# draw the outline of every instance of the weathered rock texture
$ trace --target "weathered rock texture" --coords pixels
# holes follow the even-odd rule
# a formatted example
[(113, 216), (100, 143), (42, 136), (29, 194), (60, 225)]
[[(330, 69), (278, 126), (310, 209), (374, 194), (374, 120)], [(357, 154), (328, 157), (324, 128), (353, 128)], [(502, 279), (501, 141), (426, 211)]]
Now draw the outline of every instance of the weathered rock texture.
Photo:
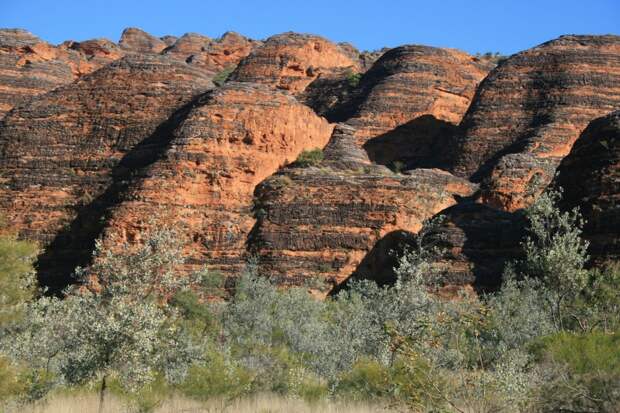
[[(136, 56), (124, 58), (69, 85), (61, 87), (35, 99), (27, 105), (11, 112), (0, 123), (0, 211), (21, 237), (37, 240), (53, 249), (48, 251), (56, 261), (48, 262), (40, 269), (56, 273), (55, 267), (74, 262), (72, 257), (77, 255), (73, 248), (86, 248), (86, 257), (93, 240), (88, 238), (100, 223), (98, 213), (91, 210), (94, 202), (98, 206), (113, 180), (122, 181), (128, 179), (132, 169), (149, 161), (166, 143), (165, 127), (160, 125), (178, 109), (213, 85), (203, 72), (184, 63), (158, 56)], [(151, 144), (136, 150), (137, 145), (146, 142)], [(77, 225), (75, 219), (81, 215), (83, 223)]]
[(590, 252), (594, 264), (602, 264), (606, 262), (620, 262), (620, 111), (616, 111), (606, 116), (592, 121), (576, 142), (568, 156), (564, 158), (558, 169), (558, 174), (553, 185), (562, 187), (564, 191), (563, 206), (567, 209), (579, 207), (586, 221), (583, 234), (590, 242)]
[[(517, 213), (510, 213), (472, 202), (464, 202), (448, 208), (438, 213), (436, 217), (442, 216), (441, 224), (423, 238), (423, 245), (437, 247), (445, 252), (432, 264), (440, 278), (439, 282), (450, 289), (467, 286), (471, 286), (480, 291), (486, 291), (498, 288), (501, 283), (504, 267), (509, 261), (523, 258), (520, 243), (524, 237), (525, 217)], [(407, 231), (394, 231), (379, 240), (368, 255), (363, 260), (351, 277), (353, 279), (370, 279), (382, 284), (390, 284), (396, 281), (394, 269), (398, 263), (397, 259), (403, 252), (406, 247), (415, 248), (415, 234)]]
[(286, 168), (257, 187), (256, 209), (259, 220), (250, 240), (250, 250), (258, 255), (261, 271), (285, 285), (302, 285), (310, 279), (320, 277), (329, 284), (338, 285), (352, 273), (366, 254), (380, 238), (395, 230), (419, 231), (423, 220), (456, 203), (456, 197), (471, 195), (476, 186), (443, 171), (423, 169), (415, 170), (403, 175), (394, 174), (384, 166), (364, 164), (364, 152), (358, 149), (358, 153), (350, 150), (355, 130), (343, 125), (337, 127), (326, 151), (326, 158), (319, 166), (304, 168)]
[(176, 41), (163, 51), (164, 54), (181, 59), (192, 65), (196, 65), (214, 74), (227, 69), (229, 70), (233, 68), (255, 48), (262, 43), (250, 39), (233, 32), (227, 32), (221, 38), (213, 40), (205, 36), (193, 33), (188, 33), (177, 39)]
[(129, 52), (146, 53), (158, 53), (163, 51), (168, 45), (162, 40), (138, 28), (128, 28), (123, 31), (119, 44), (121, 48)]
[[(39, 240), (45, 250), (38, 263), (44, 284), (62, 287), (75, 266), (88, 264), (95, 238), (102, 237), (113, 249), (115, 236), (137, 241), (141, 230), (161, 225), (174, 227), (186, 240), (190, 268), (206, 265), (235, 276), (248, 254), (256, 254), (262, 272), (286, 285), (300, 285), (315, 278), (337, 287), (352, 275), (391, 283), (395, 258), (389, 251), (402, 249), (426, 219), (442, 212), (447, 219), (433, 236), (442, 238), (448, 252), (436, 264), (444, 269), (446, 284), (493, 288), (498, 285), (504, 261), (517, 257), (524, 223), (521, 214), (510, 212), (529, 204), (548, 183), (565, 155), (556, 184), (565, 186), (565, 207), (580, 206), (589, 222), (585, 230), (596, 262), (620, 259), (618, 112), (596, 121), (583, 132), (590, 121), (620, 107), (620, 36), (565, 36), (506, 59), (487, 76), (494, 63), (454, 50), (412, 45), (363, 54), (347, 43), (335, 44), (317, 36), (286, 33), (258, 42), (230, 32), (215, 40), (195, 33), (158, 38), (133, 27), (123, 32), (119, 45), (102, 38), (53, 46), (22, 30), (0, 30), (0, 212), (21, 237)], [(294, 161), (303, 150), (321, 148), (325, 159), (307, 168)]]
[(16, 29), (0, 29), (0, 119), (12, 108), (28, 101), (33, 97), (49, 91), (73, 81), (129, 54), (138, 56), (156, 54), (164, 54), (170, 58), (177, 59), (201, 69), (211, 77), (226, 69), (232, 69), (260, 43), (231, 32), (226, 33), (220, 38), (215, 40), (196, 34), (187, 34), (178, 39), (167, 35), (163, 41), (139, 29), (129, 28), (124, 31), (118, 44), (106, 39), (95, 39), (78, 42), (74, 41), (67, 41), (58, 46), (48, 44), (27, 31)]
[(1, 29), (0, 34), (0, 118), (13, 107), (27, 101), (34, 96), (46, 92), (64, 84), (72, 82), (79, 74), (88, 70), (86, 61), (81, 53), (52, 46), (26, 31), (17, 29)]
[(467, 109), (473, 97), (478, 84), (488, 72), (487, 67), (461, 51), (423, 46), (411, 45), (394, 48), (382, 55), (362, 77), (355, 97), (337, 113), (333, 115), (336, 120), (345, 121), (357, 129), (356, 134), (361, 146), (369, 139), (391, 131), (395, 128), (425, 115), (431, 115), (442, 121), (458, 124)]
[(347, 51), (321, 37), (288, 32), (268, 38), (264, 43), (243, 60), (232, 74), (230, 79), (234, 81), (263, 83), (278, 89), (285, 90), (295, 93), (302, 92), (309, 84), (320, 76), (329, 74), (344, 69), (358, 72), (359, 62), (351, 57)]
[(452, 170), (459, 175), (483, 182), (481, 201), (508, 210), (514, 210), (527, 206), (550, 181), (556, 168), (590, 120), (610, 112), (620, 106), (620, 36), (563, 36), (557, 39), (512, 56), (499, 65), (482, 83), (470, 108), (463, 120), (461, 136), (454, 148), (455, 160)]
[(323, 146), (328, 142), (333, 126), (291, 96), (263, 85), (230, 82), (200, 98), (174, 131), (170, 147), (161, 159), (143, 171), (115, 209), (104, 236), (109, 240), (114, 236), (132, 240), (143, 230), (159, 224), (158, 219), (175, 228), (187, 239), (188, 245), (186, 251), (192, 268), (206, 264), (228, 275), (236, 275), (244, 263), (245, 242), (255, 222), (252, 210), (254, 188), (257, 184), (283, 166), (293, 161), (302, 150)]
[(93, 39), (80, 42), (72, 41), (63, 42), (59, 47), (79, 52), (84, 58), (84, 62), (81, 62), (79, 75), (87, 74), (125, 56), (126, 52), (115, 43), (105, 38)]

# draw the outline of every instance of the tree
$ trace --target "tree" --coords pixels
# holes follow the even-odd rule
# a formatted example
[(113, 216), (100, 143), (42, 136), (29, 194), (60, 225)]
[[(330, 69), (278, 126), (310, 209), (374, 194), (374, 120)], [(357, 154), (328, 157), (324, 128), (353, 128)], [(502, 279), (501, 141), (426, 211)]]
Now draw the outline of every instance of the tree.
[[(10, 326), (20, 319), (27, 301), (31, 299), (35, 290), (36, 283), (32, 264), (37, 252), (36, 244), (26, 241), (20, 241), (9, 235), (2, 235), (0, 239), (0, 340), (9, 338), (7, 334)], [(0, 401), (15, 397), (24, 390), (24, 384), (19, 379), (20, 369), (13, 365), (4, 357), (0, 354)]]
[(113, 375), (132, 391), (150, 382), (162, 371), (172, 383), (182, 379), (195, 354), (187, 333), (175, 321), (178, 316), (176, 309), (168, 304), (168, 298), (188, 286), (192, 278), (178, 276), (175, 270), (181, 263), (181, 246), (175, 233), (163, 230), (154, 233), (138, 248), (122, 242), (118, 250), (128, 252), (121, 254), (103, 248), (101, 242), (97, 243), (92, 267), (85, 269), (76, 269), (76, 275), (83, 285), (66, 291), (63, 298), (43, 297), (27, 305), (22, 323), (13, 330), (13, 338), (8, 347), (11, 355), (46, 373), (53, 373), (66, 384), (78, 384), (100, 380), (100, 412), (103, 408), (108, 379)]
[(24, 303), (30, 299), (35, 289), (36, 283), (32, 264), (37, 253), (37, 248), (35, 244), (27, 241), (20, 241), (9, 235), (0, 236), (0, 328), (15, 320), (18, 316)]
[(522, 265), (525, 275), (540, 279), (547, 292), (546, 297), (551, 307), (551, 313), (555, 327), (559, 330), (564, 329), (565, 320), (571, 303), (575, 301), (588, 282), (589, 275), (585, 265), (588, 259), (587, 250), (589, 244), (581, 238), (583, 220), (577, 208), (567, 212), (562, 212), (558, 206), (561, 196), (561, 190), (550, 190), (542, 194), (538, 198), (526, 211), (526, 215), (529, 221), (528, 234), (523, 244), (525, 255), (525, 259)]

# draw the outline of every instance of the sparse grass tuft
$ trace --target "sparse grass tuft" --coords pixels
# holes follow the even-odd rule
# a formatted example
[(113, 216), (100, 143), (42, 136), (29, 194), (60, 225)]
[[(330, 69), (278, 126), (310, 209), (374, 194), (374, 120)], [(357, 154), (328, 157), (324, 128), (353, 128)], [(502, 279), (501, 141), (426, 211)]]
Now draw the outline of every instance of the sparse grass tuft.
[(305, 150), (300, 154), (294, 164), (300, 167), (304, 167), (316, 166), (320, 165), (324, 158), (323, 150), (317, 148), (310, 150)]

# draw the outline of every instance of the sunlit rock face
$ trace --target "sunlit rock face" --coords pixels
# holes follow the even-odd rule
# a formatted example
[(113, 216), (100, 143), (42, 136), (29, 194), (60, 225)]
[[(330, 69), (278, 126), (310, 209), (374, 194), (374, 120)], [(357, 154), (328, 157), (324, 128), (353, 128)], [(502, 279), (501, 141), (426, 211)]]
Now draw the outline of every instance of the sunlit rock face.
[(345, 49), (319, 36), (301, 34), (289, 32), (268, 38), (265, 42), (242, 61), (230, 77), (232, 81), (261, 83), (280, 90), (284, 90), (294, 93), (302, 92), (308, 85), (320, 76), (324, 76), (343, 69), (358, 71), (359, 62)]
[(202, 96), (179, 122), (172, 134), (170, 144), (160, 159), (134, 177), (134, 182), (123, 195), (119, 204), (113, 208), (104, 233), (104, 240), (112, 242), (119, 237), (132, 241), (139, 237), (141, 231), (159, 226), (173, 226), (187, 242), (188, 269), (198, 269), (205, 265), (227, 276), (236, 276), (243, 266), (246, 258), (246, 241), (254, 226), (253, 195), (256, 185), (285, 165), (295, 160), (302, 150), (325, 146), (334, 127), (291, 96), (263, 85), (248, 83), (231, 82)]
[(288, 167), (266, 180), (257, 188), (255, 205), (258, 221), (248, 242), (251, 252), (259, 258), (261, 272), (283, 285), (303, 285), (314, 279), (324, 282), (327, 289), (339, 284), (349, 277), (378, 240), (393, 231), (402, 230), (416, 232), (421, 228), (423, 220), (456, 203), (458, 198), (472, 195), (476, 187), (468, 181), (437, 169), (418, 169), (397, 175), (384, 166), (368, 164), (366, 154), (355, 145), (354, 129), (345, 125), (338, 125), (335, 130), (320, 165), (307, 167)]
[(33, 97), (72, 82), (82, 75), (87, 74), (121, 57), (124, 53), (114, 44), (104, 39), (92, 40), (80, 43), (72, 42), (66, 42), (59, 46), (54, 46), (40, 39), (27, 31), (19, 29), (0, 29), (0, 120), (11, 108), (27, 102)]
[(191, 65), (197, 66), (215, 75), (225, 70), (231, 71), (235, 66), (253, 50), (262, 43), (252, 40), (233, 32), (228, 32), (218, 39), (212, 39), (206, 36), (194, 33), (188, 33), (175, 40), (170, 46), (165, 49), (162, 53), (169, 56), (181, 59)]

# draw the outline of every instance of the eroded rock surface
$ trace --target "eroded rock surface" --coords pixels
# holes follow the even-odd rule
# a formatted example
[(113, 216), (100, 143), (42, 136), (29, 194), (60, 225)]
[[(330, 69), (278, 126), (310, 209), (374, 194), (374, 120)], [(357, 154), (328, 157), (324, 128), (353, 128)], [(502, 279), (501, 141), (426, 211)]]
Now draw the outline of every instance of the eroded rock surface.
[(620, 111), (616, 111), (590, 123), (575, 143), (569, 155), (564, 158), (558, 169), (558, 174), (553, 185), (564, 188), (563, 207), (567, 209), (578, 207), (585, 218), (584, 237), (590, 241), (589, 251), (595, 264), (620, 262)]
[(163, 51), (164, 54), (181, 59), (192, 65), (196, 65), (214, 74), (216, 74), (224, 70), (231, 70), (256, 47), (261, 43), (232, 32), (228, 32), (218, 39), (214, 39), (195, 33), (188, 33), (177, 39), (176, 41)]
[(12, 227), (21, 237), (38, 240), (42, 245), (52, 247), (54, 261), (41, 264), (41, 270), (50, 272), (50, 277), (57, 273), (58, 266), (70, 265), (77, 254), (74, 249), (85, 249), (86, 257), (94, 239), (89, 239), (101, 224), (100, 207), (112, 196), (107, 192), (112, 182), (129, 180), (132, 169), (150, 161), (166, 144), (166, 127), (162, 125), (173, 113), (213, 85), (203, 72), (183, 63), (155, 55), (126, 57), (82, 78), (75, 83), (61, 87), (37, 98), (20, 109), (10, 112), (0, 123), (0, 210)]
[(562, 36), (562, 37), (509, 57), (494, 70), (481, 85), (471, 107), (462, 122), (462, 131), (458, 145), (454, 146), (455, 162), (452, 169), (456, 174), (483, 182), (481, 201), (511, 211), (527, 206), (551, 180), (554, 172), (563, 157), (569, 153), (574, 142), (590, 121), (615, 109), (620, 105), (620, 36)]
[(104, 237), (110, 241), (114, 236), (134, 240), (142, 230), (162, 222), (175, 228), (188, 241), (187, 251), (190, 267), (197, 268), (206, 264), (226, 275), (237, 275), (245, 261), (245, 242), (256, 221), (252, 210), (254, 189), (257, 184), (283, 166), (295, 160), (302, 150), (325, 146), (334, 128), (325, 120), (287, 94), (257, 84), (230, 82), (202, 97), (192, 108), (173, 133), (171, 144), (162, 158), (140, 174), (114, 210)]
[(361, 78), (356, 96), (336, 117), (356, 128), (356, 135), (361, 145), (371, 138), (384, 134), (421, 116), (430, 115), (441, 121), (458, 123), (467, 109), (474, 95), (477, 86), (487, 73), (488, 68), (466, 53), (456, 50), (414, 45), (393, 48), (383, 54)]
[(286, 90), (292, 93), (300, 93), (312, 82), (319, 77), (345, 69), (353, 71), (358, 71), (359, 62), (351, 57), (349, 53), (339, 46), (319, 36), (300, 34), (290, 32), (270, 37), (246, 58), (242, 60), (230, 77), (233, 81), (262, 83), (281, 90)]
[(81, 58), (79, 53), (64, 50), (55, 47), (43, 41), (27, 31), (18, 29), (0, 29), (0, 120), (12, 107), (28, 101), (32, 97), (73, 81), (80, 70)]
[(337, 127), (325, 153), (325, 160), (316, 166), (305, 168), (289, 167), (263, 182), (257, 190), (256, 208), (259, 220), (250, 240), (250, 250), (258, 255), (261, 271), (283, 285), (302, 285), (307, 281), (318, 277), (333, 287), (345, 280), (355, 269), (377, 240), (395, 230), (419, 231), (423, 220), (456, 203), (456, 198), (472, 195), (475, 185), (441, 170), (419, 169), (403, 174), (394, 174), (384, 166), (367, 164), (364, 160), (365, 153), (355, 145), (353, 129), (344, 125)]
[(123, 49), (129, 52), (142, 53), (161, 53), (168, 45), (162, 40), (138, 28), (126, 28), (122, 34), (118, 45)]

